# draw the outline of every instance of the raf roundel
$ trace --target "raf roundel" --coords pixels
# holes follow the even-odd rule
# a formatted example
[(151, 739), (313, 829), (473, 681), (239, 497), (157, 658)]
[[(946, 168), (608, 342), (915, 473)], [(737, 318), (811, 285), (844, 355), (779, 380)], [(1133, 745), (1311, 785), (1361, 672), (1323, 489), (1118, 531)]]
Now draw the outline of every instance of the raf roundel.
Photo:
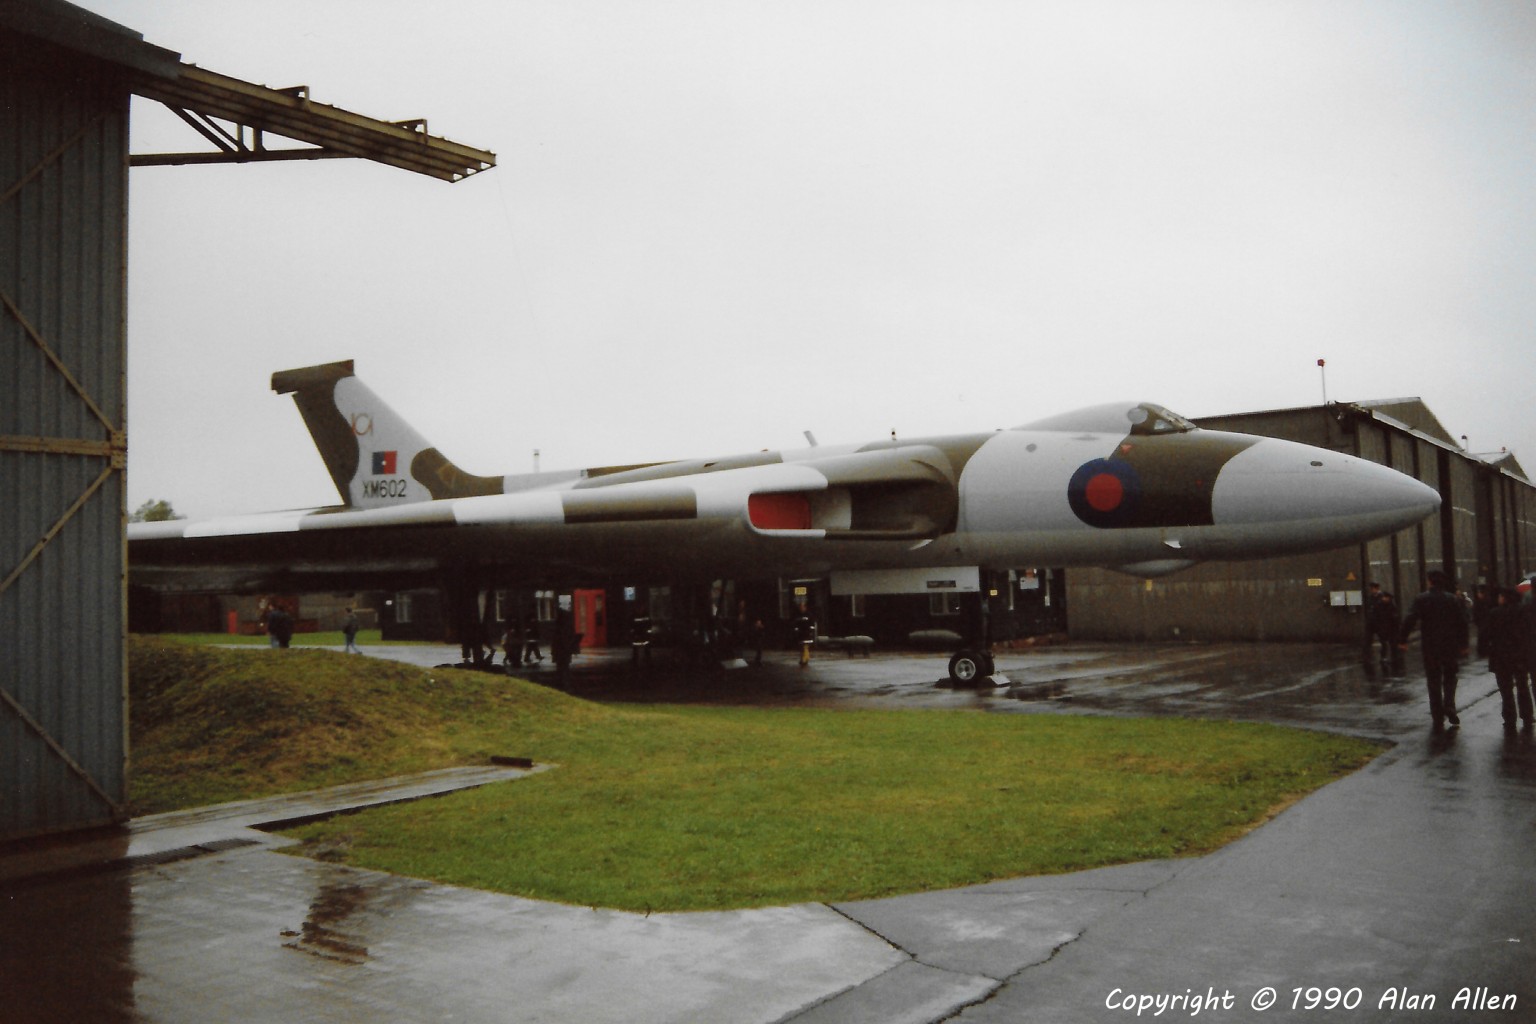
[(1079, 519), (1092, 527), (1111, 528), (1130, 525), (1134, 517), (1140, 494), (1140, 482), (1135, 469), (1126, 462), (1103, 459), (1097, 459), (1081, 465), (1068, 483), (1068, 497), (1070, 506)]

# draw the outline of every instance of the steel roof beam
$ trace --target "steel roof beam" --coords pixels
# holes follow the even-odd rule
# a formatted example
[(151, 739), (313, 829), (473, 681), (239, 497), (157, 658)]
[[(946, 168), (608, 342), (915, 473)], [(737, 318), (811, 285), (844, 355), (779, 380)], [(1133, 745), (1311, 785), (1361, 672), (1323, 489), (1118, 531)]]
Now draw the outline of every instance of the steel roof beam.
[[(220, 152), (192, 154), (148, 154), (131, 156), (130, 163), (137, 166), (189, 163), (237, 162), (348, 157), (367, 159), (452, 182), (495, 166), (495, 154), (428, 134), (425, 119), (396, 122), (382, 121), (329, 105), (313, 103), (305, 86), (279, 90), (246, 82), (184, 63), (177, 78), (137, 75), (133, 83), (134, 93), (165, 104), (216, 145)], [(309, 149), (267, 150), (260, 139), (265, 132), (317, 147)], [(235, 125), (236, 131), (230, 134), (209, 121), (214, 118)], [(255, 147), (246, 147), (243, 140), (247, 128), (254, 133)]]

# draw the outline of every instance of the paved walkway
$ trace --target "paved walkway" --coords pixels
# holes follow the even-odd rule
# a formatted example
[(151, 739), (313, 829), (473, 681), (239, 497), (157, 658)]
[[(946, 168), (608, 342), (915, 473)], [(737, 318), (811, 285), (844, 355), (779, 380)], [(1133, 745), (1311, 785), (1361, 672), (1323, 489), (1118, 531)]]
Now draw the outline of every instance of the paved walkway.
[(1246, 1020), (1536, 1020), (1536, 745), (1528, 735), (1504, 736), (1490, 676), (1471, 670), (1462, 684), (1462, 730), (1431, 736), (1418, 672), (1403, 681), (1369, 677), (1338, 647), (1169, 646), (1068, 647), (1003, 656), (1015, 686), (977, 692), (940, 689), (943, 658), (819, 659), (808, 672), (778, 661), (761, 669), (684, 678), (661, 670), (637, 678), (610, 658), (583, 659), (567, 687), (591, 695), (758, 702), (973, 707), (998, 713), (1166, 713), (1259, 719), (1392, 737), (1398, 745), (1362, 771), (1319, 792), (1217, 854), (869, 902), (721, 913), (640, 915), (541, 903), (296, 858), (272, 850), (278, 839), (253, 826), (370, 800), (410, 798), (427, 789), (495, 781), (519, 770), (461, 773), (136, 820), (126, 834), (0, 855), (0, 1016), (5, 1021), (197, 1021), (776, 1022), (1090, 1021), (1158, 1019)]

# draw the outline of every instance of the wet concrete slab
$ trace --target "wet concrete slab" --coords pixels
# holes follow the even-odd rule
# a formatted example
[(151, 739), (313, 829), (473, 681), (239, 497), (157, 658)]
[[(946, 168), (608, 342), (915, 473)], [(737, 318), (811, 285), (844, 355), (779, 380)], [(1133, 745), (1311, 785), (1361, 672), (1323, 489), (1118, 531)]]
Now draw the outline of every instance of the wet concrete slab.
[(6, 977), (5, 1020), (320, 1022), (390, 1021), (755, 1021), (781, 1017), (839, 988), (877, 976), (904, 961), (900, 953), (824, 906), (806, 905), (738, 914), (628, 914), (500, 896), (259, 851), (240, 851), (71, 882), (66, 893), (55, 885), (32, 886), (5, 893), (5, 935), (30, 937), (26, 952), (13, 949), (0, 958), (0, 976)]
[(1413, 737), (1360, 773), (1327, 787), (1264, 827), (1215, 854), (1183, 864), (1174, 876), (1061, 949), (1049, 963), (1013, 974), (989, 1000), (959, 1016), (959, 1021), (1118, 1020), (1134, 1016), (1127, 999), (1213, 992), (1231, 1004), (1208, 1009), (1203, 1017), (1224, 1021), (1302, 1019), (1309, 1004), (1333, 989), (1345, 1004), (1329, 1015), (1351, 1020), (1468, 1020), (1472, 1001), (1490, 996), (1515, 1003), (1497, 1014), (1508, 1021), (1536, 1019), (1536, 926), (1532, 844), (1536, 805), (1529, 779), (1532, 757), (1529, 738), (1505, 739), (1484, 706), (1463, 711), (1464, 729), (1441, 738)]
[[(1396, 679), (1366, 673), (1354, 652), (1331, 645), (1069, 646), (1003, 654), (998, 660), (1012, 685), (969, 691), (938, 686), (946, 659), (936, 656), (818, 657), (807, 670), (775, 651), (762, 668), (632, 671), (625, 651), (584, 653), (563, 688), (598, 699), (970, 709), (997, 714), (1177, 715), (1267, 721), (1388, 738), (1397, 744), (1365, 769), (1318, 792), (1236, 843), (1206, 857), (1132, 865), (875, 901), (722, 913), (640, 915), (548, 904), (303, 860), (257, 844), (219, 849), (217, 836), (241, 837), (249, 819), (212, 809), (187, 816), (185, 837), (158, 840), (170, 850), (193, 834), (213, 848), (166, 862), (130, 859), (86, 873), (0, 872), (0, 1019), (22, 1021), (709, 1021), (774, 1022), (1085, 1021), (1193, 1017), (1221, 1021), (1337, 1017), (1354, 1021), (1536, 1018), (1536, 740), (1502, 731), (1493, 679), (1477, 664), (1463, 674), (1460, 731), (1431, 735), (1420, 671)], [(451, 660), (446, 647), (390, 648), (400, 659), (436, 667)]]

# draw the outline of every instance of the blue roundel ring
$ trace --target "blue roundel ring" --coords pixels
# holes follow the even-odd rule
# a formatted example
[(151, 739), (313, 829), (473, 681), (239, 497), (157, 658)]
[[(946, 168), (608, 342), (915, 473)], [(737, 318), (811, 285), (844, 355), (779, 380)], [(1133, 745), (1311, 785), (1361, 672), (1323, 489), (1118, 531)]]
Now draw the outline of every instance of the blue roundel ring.
[(1091, 526), (1102, 528), (1126, 527), (1133, 524), (1141, 496), (1141, 485), (1135, 469), (1126, 462), (1103, 459), (1095, 459), (1078, 467), (1068, 484), (1068, 498), (1070, 506), (1079, 519)]

